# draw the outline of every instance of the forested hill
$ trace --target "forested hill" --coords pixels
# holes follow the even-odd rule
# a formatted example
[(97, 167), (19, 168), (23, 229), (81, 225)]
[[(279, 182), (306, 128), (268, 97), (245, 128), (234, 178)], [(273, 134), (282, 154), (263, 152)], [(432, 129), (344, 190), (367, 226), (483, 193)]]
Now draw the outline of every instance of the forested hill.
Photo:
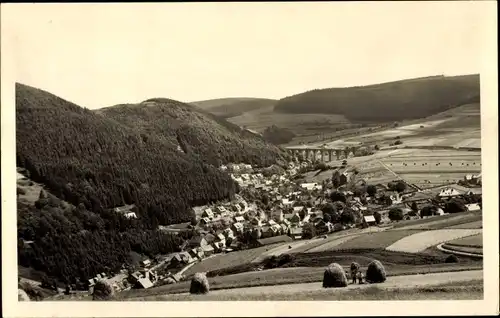
[(191, 156), (196, 156), (210, 164), (218, 165), (230, 162), (244, 162), (262, 166), (268, 166), (282, 159), (285, 154), (278, 148), (266, 142), (259, 136), (251, 133), (227, 121), (208, 112), (180, 102), (163, 98), (155, 98), (136, 104), (119, 105), (97, 110), (101, 114), (143, 134), (169, 144), (179, 145), (183, 152)]
[[(256, 163), (267, 163), (278, 157), (279, 151), (235, 126), (220, 120), (195, 114), (187, 109), (178, 106), (174, 112), (165, 107), (149, 108), (144, 112), (141, 107), (122, 106), (106, 110), (104, 116), (78, 106), (45, 91), (21, 84), (16, 84), (16, 126), (17, 164), (30, 172), (32, 179), (48, 186), (55, 195), (76, 205), (83, 203), (89, 210), (100, 213), (104, 209), (137, 202), (140, 218), (152, 224), (166, 224), (188, 221), (192, 218), (191, 206), (230, 197), (235, 193), (237, 186), (229, 176), (208, 163), (214, 159), (242, 161)], [(160, 117), (164, 112), (173, 117), (177, 120), (168, 120), (168, 116)], [(178, 142), (188, 153), (178, 150)], [(206, 124), (197, 127), (198, 122)], [(164, 100), (156, 102), (164, 105)]]
[(479, 102), (480, 94), (480, 82), (479, 75), (447, 76), (434, 76), (359, 87), (340, 88), (318, 89), (284, 98), (275, 103), (274, 112), (301, 114), (309, 113), (340, 114), (352, 121), (382, 122), (409, 119), (423, 118), (461, 105)]

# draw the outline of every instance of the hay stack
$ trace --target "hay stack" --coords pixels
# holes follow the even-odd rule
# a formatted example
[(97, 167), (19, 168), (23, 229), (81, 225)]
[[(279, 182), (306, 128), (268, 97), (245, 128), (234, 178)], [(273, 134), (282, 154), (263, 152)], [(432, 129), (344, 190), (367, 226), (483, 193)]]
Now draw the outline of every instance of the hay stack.
[(207, 294), (209, 291), (209, 285), (208, 280), (205, 273), (196, 273), (193, 278), (191, 282), (190, 291), (191, 294)]
[(30, 301), (30, 299), (27, 293), (22, 289), (18, 289), (18, 301)]
[(340, 265), (336, 263), (332, 263), (325, 269), (323, 281), (323, 287), (326, 288), (332, 288), (345, 287), (348, 285), (347, 280), (347, 278), (344, 270)]
[(110, 300), (114, 295), (114, 289), (111, 285), (110, 283), (105, 280), (98, 280), (94, 287), (92, 295), (93, 296), (93, 300)]
[(366, 282), (371, 283), (380, 283), (385, 282), (386, 278), (386, 272), (384, 267), (380, 261), (376, 260), (374, 260), (369, 264), (367, 269), (365, 278)]
[(448, 256), (447, 256), (445, 260), (445, 263), (457, 263), (459, 262), (459, 258), (456, 255), (452, 254)]

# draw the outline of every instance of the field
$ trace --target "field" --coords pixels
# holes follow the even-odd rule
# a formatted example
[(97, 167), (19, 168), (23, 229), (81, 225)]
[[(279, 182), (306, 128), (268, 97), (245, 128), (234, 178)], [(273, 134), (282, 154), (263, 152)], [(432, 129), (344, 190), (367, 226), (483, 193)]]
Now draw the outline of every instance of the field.
[(399, 240), (407, 236), (420, 232), (415, 230), (401, 231), (388, 230), (380, 232), (369, 233), (352, 238), (334, 246), (324, 245), (317, 248), (316, 247), (316, 251), (337, 250), (364, 249), (383, 249), (389, 246)]
[(468, 246), (469, 247), (483, 247), (483, 239), (481, 234), (477, 234), (479, 235), (474, 235), (454, 240), (450, 241), (447, 242), (447, 245)]
[(403, 238), (391, 245), (387, 247), (387, 250), (411, 253), (417, 253), (437, 244), (463, 237), (482, 233), (482, 230), (478, 229), (445, 229), (441, 230), (436, 230), (421, 232)]
[(187, 276), (195, 274), (197, 272), (207, 272), (245, 264), (253, 260), (269, 250), (276, 247), (282, 244), (278, 243), (279, 244), (275, 244), (247, 250), (237, 251), (225, 254), (221, 254), (204, 260), (202, 262), (198, 263), (187, 269), (184, 275)]

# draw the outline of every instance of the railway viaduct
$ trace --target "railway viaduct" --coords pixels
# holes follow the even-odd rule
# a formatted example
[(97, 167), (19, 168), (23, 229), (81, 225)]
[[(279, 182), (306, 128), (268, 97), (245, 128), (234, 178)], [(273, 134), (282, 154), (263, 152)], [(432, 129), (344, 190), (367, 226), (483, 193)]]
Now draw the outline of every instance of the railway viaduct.
[[(322, 161), (332, 161), (334, 155), (337, 160), (347, 158), (352, 151), (353, 155), (361, 146), (361, 144), (355, 144), (357, 145), (343, 146), (338, 146), (334, 145), (330, 146), (309, 146), (303, 145), (286, 147), (286, 149), (292, 156), (297, 157), (302, 156), (306, 159), (309, 159), (310, 157), (315, 158), (319, 155)], [(325, 160), (326, 157), (329, 160)]]

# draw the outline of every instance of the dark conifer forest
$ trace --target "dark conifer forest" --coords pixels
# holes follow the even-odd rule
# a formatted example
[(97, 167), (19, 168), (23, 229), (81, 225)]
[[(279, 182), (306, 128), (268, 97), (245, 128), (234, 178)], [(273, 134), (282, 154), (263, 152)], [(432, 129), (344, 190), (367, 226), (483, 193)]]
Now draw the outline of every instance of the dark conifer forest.
[[(129, 261), (131, 251), (151, 256), (177, 250), (180, 243), (179, 237), (157, 231), (157, 226), (190, 221), (193, 216), (192, 206), (230, 198), (239, 190), (229, 174), (219, 171), (216, 165), (229, 162), (246, 162), (263, 166), (281, 160), (284, 156), (281, 150), (266, 143), (262, 139), (212, 115), (197, 111), (184, 104), (169, 100), (157, 99), (136, 105), (111, 107), (104, 111), (94, 112), (71, 103), (45, 91), (16, 83), (16, 142), (17, 166), (26, 169), (30, 179), (44, 185), (50, 192), (46, 197), (42, 195), (34, 206), (18, 203), (19, 264), (42, 271), (61, 280), (87, 279), (102, 271), (115, 271)], [(134, 203), (137, 207), (138, 220), (129, 220), (114, 212), (111, 208)], [(28, 247), (23, 241), (33, 241)]]

